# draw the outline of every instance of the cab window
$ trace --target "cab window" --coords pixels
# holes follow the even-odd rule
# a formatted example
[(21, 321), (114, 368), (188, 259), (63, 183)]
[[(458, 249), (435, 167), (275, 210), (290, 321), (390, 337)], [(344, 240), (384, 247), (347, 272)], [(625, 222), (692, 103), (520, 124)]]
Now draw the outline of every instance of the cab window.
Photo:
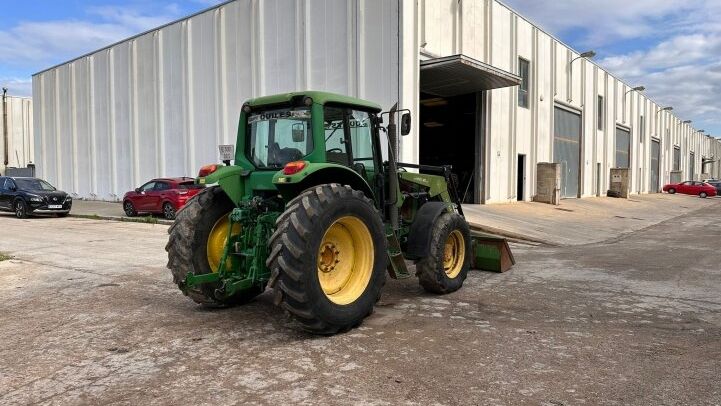
[(151, 191), (155, 188), (156, 182), (149, 182), (142, 186), (141, 185), (140, 191), (142, 192), (146, 192)]

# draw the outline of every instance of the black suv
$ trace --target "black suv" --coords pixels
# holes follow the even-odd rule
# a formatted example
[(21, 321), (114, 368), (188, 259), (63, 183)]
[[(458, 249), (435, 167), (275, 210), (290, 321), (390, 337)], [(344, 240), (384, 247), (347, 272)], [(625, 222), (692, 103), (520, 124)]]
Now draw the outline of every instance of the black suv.
[(41, 179), (20, 177), (0, 177), (0, 210), (14, 212), (17, 218), (26, 218), (31, 214), (55, 214), (60, 217), (64, 217), (68, 215), (71, 209), (72, 203), (72, 198), (62, 191), (59, 191), (47, 182)]

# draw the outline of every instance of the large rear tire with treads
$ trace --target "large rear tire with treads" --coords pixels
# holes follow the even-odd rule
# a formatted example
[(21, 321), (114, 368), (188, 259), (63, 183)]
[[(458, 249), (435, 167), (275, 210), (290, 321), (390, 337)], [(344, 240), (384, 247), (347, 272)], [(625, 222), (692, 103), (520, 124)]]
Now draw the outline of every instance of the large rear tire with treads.
[(277, 220), (277, 229), (270, 240), (270, 253), (267, 264), (271, 272), (270, 286), (274, 289), (275, 303), (289, 312), (305, 330), (318, 334), (333, 334), (345, 331), (358, 325), (371, 313), (385, 283), (387, 261), (386, 242), (381, 219), (372, 202), (362, 192), (336, 184), (324, 184), (305, 191), (289, 202), (285, 211)]

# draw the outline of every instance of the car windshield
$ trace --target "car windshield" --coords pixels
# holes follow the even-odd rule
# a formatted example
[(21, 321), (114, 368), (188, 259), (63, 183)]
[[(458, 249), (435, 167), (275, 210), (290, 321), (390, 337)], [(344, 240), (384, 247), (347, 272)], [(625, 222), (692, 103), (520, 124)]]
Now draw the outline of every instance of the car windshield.
[(311, 116), (309, 108), (290, 108), (265, 111), (251, 114), (248, 118), (248, 142), (247, 151), (248, 157), (257, 168), (281, 168), (289, 162), (300, 160), (311, 152), (313, 148), (313, 142), (311, 134)]
[(44, 191), (55, 191), (56, 189), (46, 181), (40, 179), (28, 178), (22, 178), (14, 180), (19, 190)]

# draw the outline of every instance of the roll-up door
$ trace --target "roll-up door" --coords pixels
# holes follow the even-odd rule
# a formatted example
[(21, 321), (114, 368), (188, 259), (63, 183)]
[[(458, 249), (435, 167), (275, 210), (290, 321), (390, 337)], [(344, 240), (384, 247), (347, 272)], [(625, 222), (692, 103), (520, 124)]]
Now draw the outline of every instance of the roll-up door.
[(554, 113), (554, 162), (561, 164), (561, 198), (573, 198), (578, 197), (579, 192), (580, 158), (581, 122), (581, 115), (562, 108), (556, 107)]

